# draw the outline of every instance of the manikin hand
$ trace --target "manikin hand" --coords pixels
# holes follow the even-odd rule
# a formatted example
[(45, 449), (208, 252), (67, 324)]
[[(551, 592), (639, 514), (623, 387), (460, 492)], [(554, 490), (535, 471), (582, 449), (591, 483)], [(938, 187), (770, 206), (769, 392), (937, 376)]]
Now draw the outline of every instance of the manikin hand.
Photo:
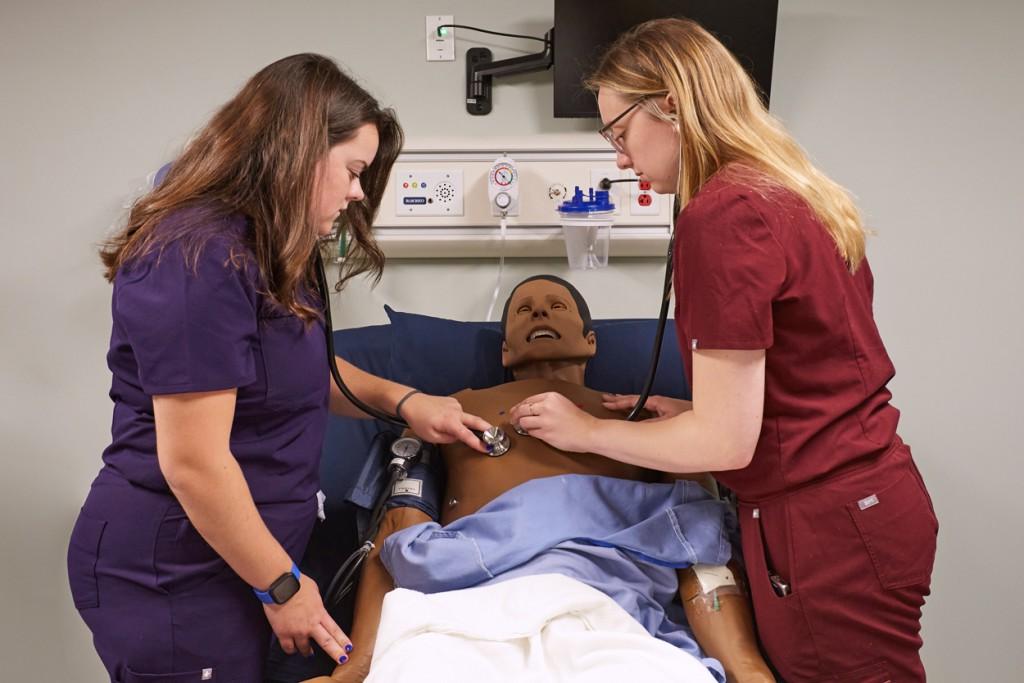
[(337, 666), (330, 676), (320, 676), (301, 682), (304, 683), (362, 683), (369, 674), (369, 660), (356, 658), (345, 665)]
[(508, 412), (511, 423), (527, 430), (530, 436), (540, 439), (554, 447), (568, 452), (591, 452), (589, 437), (592, 428), (597, 419), (584, 411), (563, 395), (555, 392), (547, 392), (526, 398)]
[[(649, 396), (645, 403), (644, 410), (656, 415), (651, 420), (657, 421), (672, 417), (692, 409), (692, 402), (684, 400), (661, 396)], [(627, 395), (606, 393), (601, 396), (603, 405), (606, 409), (627, 412), (631, 411), (640, 395), (632, 394)]]
[(417, 393), (408, 398), (402, 406), (401, 415), (409, 425), (411, 430), (424, 440), (430, 443), (442, 444), (460, 441), (483, 454), (487, 452), (481, 441), (470, 429), (485, 431), (492, 426), (481, 418), (464, 412), (458, 399)]

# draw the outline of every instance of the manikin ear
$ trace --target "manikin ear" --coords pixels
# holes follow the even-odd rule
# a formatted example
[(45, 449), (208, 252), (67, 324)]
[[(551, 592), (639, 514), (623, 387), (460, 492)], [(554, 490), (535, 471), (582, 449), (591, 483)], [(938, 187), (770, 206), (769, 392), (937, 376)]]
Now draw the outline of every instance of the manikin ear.
[(501, 345), (502, 363), (503, 367), (508, 368), (508, 356), (510, 350), (505, 340), (503, 340)]
[(591, 329), (585, 336), (588, 346), (594, 347), (596, 353), (596, 333)]

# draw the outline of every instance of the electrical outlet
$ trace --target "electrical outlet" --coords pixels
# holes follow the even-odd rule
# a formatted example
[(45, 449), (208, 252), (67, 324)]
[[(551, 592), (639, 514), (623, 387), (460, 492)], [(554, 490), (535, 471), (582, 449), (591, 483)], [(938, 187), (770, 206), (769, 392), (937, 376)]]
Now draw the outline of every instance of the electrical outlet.
[(454, 28), (450, 27), (440, 29), (442, 35), (438, 35), (438, 27), (454, 23), (453, 15), (427, 15), (425, 19), (426, 57), (427, 61), (455, 61), (455, 45)]
[(656, 193), (652, 189), (649, 181), (642, 180), (638, 180), (638, 182), (629, 184), (631, 188), (630, 215), (636, 216), (643, 215), (659, 215), (661, 210), (660, 203), (662, 198)]
[[(616, 180), (625, 177), (620, 169), (613, 167), (605, 167), (601, 168), (592, 168), (590, 174), (590, 185), (596, 191), (600, 189), (599, 184), (602, 179)], [(609, 191), (610, 200), (615, 206), (614, 216), (622, 214), (622, 207), (625, 201), (626, 194), (623, 190), (624, 183), (613, 183)]]

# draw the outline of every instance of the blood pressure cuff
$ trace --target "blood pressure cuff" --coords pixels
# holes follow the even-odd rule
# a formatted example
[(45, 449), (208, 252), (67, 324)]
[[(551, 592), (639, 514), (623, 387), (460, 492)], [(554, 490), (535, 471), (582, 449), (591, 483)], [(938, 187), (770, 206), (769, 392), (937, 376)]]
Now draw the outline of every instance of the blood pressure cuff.
[(445, 489), (446, 479), (446, 469), (439, 449), (433, 444), (424, 444), (419, 458), (408, 470), (405, 477), (395, 482), (385, 505), (385, 509), (404, 507), (413, 507), (419, 509), (436, 522), (440, 519), (441, 499)]
[[(435, 446), (425, 444), (424, 451), (430, 455), (424, 459), (423, 454), (403, 479), (397, 483), (390, 495), (385, 507), (415, 507), (423, 511), (435, 520), (439, 519), (441, 497), (445, 489), (446, 475), (443, 459)], [(361, 470), (344, 500), (356, 507), (356, 524), (358, 536), (362, 539), (368, 531), (371, 512), (389, 480), (387, 465), (393, 457), (390, 450), (391, 445), (398, 435), (384, 430), (374, 437)]]

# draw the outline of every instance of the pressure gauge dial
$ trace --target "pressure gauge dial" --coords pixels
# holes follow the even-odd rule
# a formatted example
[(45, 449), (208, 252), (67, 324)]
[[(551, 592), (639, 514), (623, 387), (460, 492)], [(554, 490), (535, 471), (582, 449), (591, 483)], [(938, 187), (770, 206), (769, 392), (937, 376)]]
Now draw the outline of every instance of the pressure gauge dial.
[(499, 165), (494, 171), (493, 177), (495, 184), (501, 187), (506, 187), (512, 184), (516, 178), (516, 173), (513, 167), (506, 165)]
[(396, 439), (392, 444), (390, 449), (393, 456), (407, 460), (415, 458), (423, 447), (422, 441), (415, 437), (407, 436)]

